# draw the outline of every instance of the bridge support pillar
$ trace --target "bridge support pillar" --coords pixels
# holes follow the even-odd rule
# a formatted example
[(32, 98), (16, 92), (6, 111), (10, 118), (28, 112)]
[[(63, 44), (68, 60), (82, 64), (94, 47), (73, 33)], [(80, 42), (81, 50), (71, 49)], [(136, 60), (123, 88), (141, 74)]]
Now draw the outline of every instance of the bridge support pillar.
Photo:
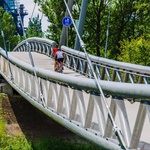
[(0, 86), (0, 93), (7, 93), (5, 94), (13, 95), (14, 94), (14, 90), (13, 89), (9, 84), (5, 84), (4, 86)]
[[(84, 22), (86, 17), (86, 13), (88, 5), (88, 0), (84, 1), (86, 0), (82, 0), (81, 10), (80, 14), (79, 21), (77, 28), (80, 35), (82, 37), (84, 26)], [(74, 48), (76, 50), (80, 50), (80, 42), (77, 34), (76, 37)]]

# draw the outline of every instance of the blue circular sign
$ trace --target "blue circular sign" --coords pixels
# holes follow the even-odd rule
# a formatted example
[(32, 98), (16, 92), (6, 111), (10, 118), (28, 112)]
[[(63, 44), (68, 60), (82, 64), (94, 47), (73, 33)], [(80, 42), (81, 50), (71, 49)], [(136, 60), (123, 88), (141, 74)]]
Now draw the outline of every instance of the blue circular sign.
[(64, 17), (62, 20), (62, 24), (67, 27), (71, 25), (72, 23), (72, 21), (70, 17)]

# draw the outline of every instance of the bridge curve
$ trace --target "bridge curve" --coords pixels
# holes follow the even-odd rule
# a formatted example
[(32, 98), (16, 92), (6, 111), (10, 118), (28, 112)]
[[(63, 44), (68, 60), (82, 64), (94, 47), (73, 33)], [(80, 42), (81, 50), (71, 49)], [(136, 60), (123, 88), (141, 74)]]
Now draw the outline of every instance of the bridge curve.
[[(18, 44), (14, 50), (14, 52), (10, 52), (7, 54), (4, 50), (0, 49), (0, 74), (6, 79), (9, 84), (33, 105), (58, 122), (70, 130), (96, 144), (106, 149), (124, 149), (115, 135), (115, 129), (112, 125), (103, 101), (94, 80), (87, 63), (84, 53), (63, 46), (61, 47), (66, 56), (65, 65), (65, 70), (71, 69), (76, 73), (78, 77), (72, 76), (68, 73), (60, 74), (48, 69), (49, 70), (37, 67), (38, 66), (33, 67), (30, 63), (30, 59), (26, 62), (18, 59), (16, 54), (18, 53), (31, 51), (32, 57), (35, 53), (35, 52), (42, 55), (38, 59), (43, 56), (52, 61), (52, 49), (56, 43), (50, 40), (37, 38), (30, 38)], [(100, 58), (90, 55), (91, 60), (97, 76), (101, 79), (100, 84), (108, 101), (111, 112), (121, 131), (127, 149), (136, 149), (139, 147), (148, 147), (150, 143), (146, 138), (150, 139), (147, 134), (150, 129), (149, 125), (150, 119), (150, 94), (149, 77), (150, 71), (149, 67), (141, 66), (125, 63), (118, 62), (111, 60)], [(133, 115), (132, 109), (135, 110)]]

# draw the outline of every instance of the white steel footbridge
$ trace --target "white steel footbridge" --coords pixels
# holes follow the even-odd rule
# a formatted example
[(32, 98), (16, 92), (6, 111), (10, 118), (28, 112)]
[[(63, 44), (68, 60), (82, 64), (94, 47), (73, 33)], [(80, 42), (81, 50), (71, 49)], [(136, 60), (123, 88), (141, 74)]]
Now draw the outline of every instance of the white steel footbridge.
[(137, 149), (146, 150), (150, 149), (150, 84), (149, 86), (150, 78), (150, 68), (148, 67), (125, 63), (89, 55), (88, 59), (90, 59), (91, 64), (88, 63), (85, 53), (74, 50), (65, 46), (60, 46), (65, 55), (65, 65), (63, 73), (54, 72), (54, 60), (52, 56), (52, 49), (56, 42), (46, 39), (35, 38), (30, 38), (18, 44), (12, 52), (7, 52), (0, 48), (0, 74), (9, 84), (14, 89), (34, 106), (66, 128), (93, 143), (105, 149), (115, 150), (126, 149)]

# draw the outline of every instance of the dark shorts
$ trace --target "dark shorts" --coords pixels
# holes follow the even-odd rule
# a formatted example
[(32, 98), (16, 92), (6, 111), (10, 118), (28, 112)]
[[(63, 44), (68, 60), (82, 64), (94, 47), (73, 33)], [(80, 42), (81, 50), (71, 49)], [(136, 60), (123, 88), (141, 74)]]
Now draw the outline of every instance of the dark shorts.
[(63, 62), (63, 59), (65, 58), (60, 58), (56, 60), (59, 62)]

